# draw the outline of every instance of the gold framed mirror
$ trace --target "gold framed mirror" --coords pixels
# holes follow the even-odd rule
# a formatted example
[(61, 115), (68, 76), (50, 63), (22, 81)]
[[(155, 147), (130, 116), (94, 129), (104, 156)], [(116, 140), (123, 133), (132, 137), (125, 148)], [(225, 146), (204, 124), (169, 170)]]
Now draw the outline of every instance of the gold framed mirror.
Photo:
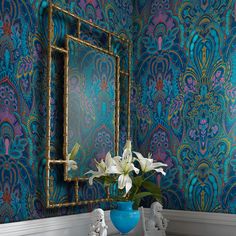
[[(122, 112), (127, 115), (126, 120), (127, 132), (127, 139), (130, 139), (130, 102), (131, 80), (131, 54), (132, 46), (129, 40), (89, 22), (74, 14), (69, 12), (50, 2), (48, 10), (48, 57), (47, 80), (47, 123), (46, 146), (46, 203), (48, 208), (78, 205), (111, 201), (109, 189), (105, 189), (104, 193), (101, 198), (85, 198), (81, 192), (86, 184), (88, 179), (83, 175), (87, 168), (79, 168), (80, 163), (82, 167), (88, 166), (91, 170), (93, 164), (92, 159), (97, 158), (101, 158), (105, 152), (110, 151), (107, 147), (99, 150), (99, 145), (87, 145), (85, 141), (96, 139), (94, 135), (91, 135), (93, 128), (106, 126), (109, 126), (111, 131), (110, 140), (112, 135), (114, 136), (112, 144), (113, 154), (117, 154), (119, 150), (119, 119), (120, 95), (119, 90), (120, 84), (126, 87), (126, 95), (121, 95), (127, 99), (122, 107)], [(64, 116), (63, 127), (63, 153), (53, 156), (51, 153), (51, 142), (52, 137), (51, 128), (51, 118), (52, 88), (51, 84), (54, 78), (52, 78), (52, 54), (56, 52), (61, 55), (64, 61), (64, 107), (63, 112)], [(95, 67), (100, 68), (94, 59), (96, 52), (100, 61), (100, 67), (106, 67), (109, 63), (110, 76), (106, 76), (107, 81), (101, 75), (101, 78), (93, 81), (94, 83), (99, 82), (99, 86), (103, 86), (103, 90), (110, 89), (102, 94), (97, 93), (93, 94), (93, 86), (86, 85), (85, 97), (94, 99), (90, 100), (88, 99), (80, 99), (81, 94), (77, 93), (70, 97), (69, 94), (70, 89), (80, 89), (73, 85), (73, 72), (81, 77), (79, 81), (82, 83), (92, 78), (90, 74), (83, 71), (86, 67), (91, 69), (94, 73), (96, 78)], [(64, 37), (65, 45), (57, 45), (57, 43), (53, 38), (54, 27), (53, 16), (54, 12), (58, 12), (72, 18), (76, 21), (76, 36), (65, 34)], [(64, 182), (73, 187), (72, 196), (69, 200), (61, 202), (55, 202), (53, 198), (55, 186), (55, 180), (54, 175), (56, 167), (64, 167), (64, 172), (63, 176)], [(81, 134), (86, 126), (86, 118), (77, 117), (73, 120), (70, 127), (69, 121), (70, 113), (74, 115), (73, 108), (74, 98), (78, 99), (77, 107), (80, 114), (86, 114), (86, 109), (90, 109), (90, 114), (87, 118), (92, 120), (99, 111), (98, 107), (100, 106), (101, 113), (99, 117), (98, 124), (91, 127)], [(83, 37), (83, 25), (101, 32), (106, 36), (106, 44), (102, 47), (85, 40)], [(69, 162), (68, 156), (75, 142), (79, 142), (80, 148), (77, 158), (78, 168), (80, 173), (76, 175), (71, 174), (68, 170)], [(79, 46), (82, 51), (86, 49), (87, 51), (85, 67), (81, 67), (82, 64), (78, 56), (81, 52), (76, 56), (75, 53)], [(77, 139), (72, 137), (73, 129), (77, 120), (82, 122), (75, 137), (81, 136)], [(78, 61), (78, 69), (75, 65), (70, 68), (70, 56), (73, 62), (72, 54)], [(117, 44), (124, 45), (125, 51), (126, 58), (119, 55), (124, 49), (117, 50)], [(91, 156), (83, 164), (78, 156), (86, 157)], [(97, 152), (88, 153), (91, 147), (98, 148)], [(96, 107), (91, 109), (93, 102)], [(103, 72), (108, 70), (108, 67), (102, 70)], [(109, 103), (104, 99), (109, 97)], [(101, 101), (96, 104), (96, 100)], [(68, 102), (71, 98), (72, 103)], [(71, 50), (73, 46), (75, 50)]]

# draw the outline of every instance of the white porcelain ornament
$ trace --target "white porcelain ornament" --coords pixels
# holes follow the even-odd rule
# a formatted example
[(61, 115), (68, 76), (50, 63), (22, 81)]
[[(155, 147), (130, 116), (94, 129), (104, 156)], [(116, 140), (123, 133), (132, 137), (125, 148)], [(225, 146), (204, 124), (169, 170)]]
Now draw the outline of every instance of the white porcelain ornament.
[(162, 212), (163, 208), (161, 204), (158, 202), (153, 202), (151, 206), (151, 212), (149, 218), (145, 221), (147, 235), (149, 235), (148, 232), (158, 232), (162, 233), (159, 235), (166, 236), (165, 231), (168, 225), (168, 221), (167, 219), (163, 217)]
[(102, 209), (98, 208), (99, 209), (95, 209), (92, 213), (92, 224), (90, 226), (90, 230), (88, 235), (91, 236), (107, 236), (107, 231), (108, 227), (105, 222), (104, 211)]

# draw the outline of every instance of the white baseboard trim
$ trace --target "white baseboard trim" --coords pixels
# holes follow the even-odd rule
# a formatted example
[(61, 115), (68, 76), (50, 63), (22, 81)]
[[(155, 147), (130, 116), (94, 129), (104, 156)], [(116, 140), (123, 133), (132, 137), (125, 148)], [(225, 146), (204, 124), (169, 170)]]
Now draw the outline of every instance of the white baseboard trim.
[[(167, 236), (236, 236), (236, 215), (229, 214), (213, 213), (196, 212), (172, 210), (164, 210), (164, 216), (170, 221), (167, 230)], [(42, 219), (3, 224), (0, 225), (0, 236), (87, 236), (91, 217), (90, 213), (85, 213), (83, 214), (71, 215), (67, 216), (55, 217)], [(115, 228), (113, 227), (109, 217), (109, 211), (105, 211), (105, 215), (109, 230), (109, 235), (115, 234), (116, 232)], [(140, 223), (136, 230), (130, 235), (137, 236), (144, 236), (141, 227)], [(149, 209), (145, 209), (145, 216), (149, 216)]]
[(231, 214), (215, 213), (200, 212), (192, 211), (167, 210), (164, 210), (164, 215), (169, 221), (167, 232), (167, 236), (236, 236), (236, 215)]
[[(91, 222), (91, 213), (84, 213), (82, 214), (71, 215), (65, 216), (55, 217), (40, 219), (26, 221), (10, 223), (2, 224), (0, 226), (0, 236), (88, 236), (89, 226)], [(109, 226), (109, 231), (111, 234), (116, 232), (110, 221), (109, 215), (109, 211), (105, 212), (106, 221)]]

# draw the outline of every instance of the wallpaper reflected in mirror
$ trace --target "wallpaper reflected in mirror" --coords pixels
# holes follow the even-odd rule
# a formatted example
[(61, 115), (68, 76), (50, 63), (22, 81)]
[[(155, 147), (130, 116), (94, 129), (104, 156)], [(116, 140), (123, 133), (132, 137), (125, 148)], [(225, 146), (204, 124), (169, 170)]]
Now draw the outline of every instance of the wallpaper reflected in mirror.
[(69, 169), (68, 174), (68, 178), (74, 179), (84, 177), (86, 172), (94, 168), (95, 163), (94, 160), (99, 160), (105, 156), (108, 151), (110, 151), (114, 154), (114, 145), (116, 141), (116, 134), (118, 127), (116, 121), (115, 122), (117, 109), (116, 104), (116, 60), (115, 56), (103, 52), (87, 45), (81, 41), (76, 41), (72, 39), (68, 40), (69, 51), (68, 74), (68, 148), (68, 153), (70, 153), (75, 144), (79, 143), (80, 146), (79, 151), (74, 159), (77, 163), (78, 168), (75, 170)]

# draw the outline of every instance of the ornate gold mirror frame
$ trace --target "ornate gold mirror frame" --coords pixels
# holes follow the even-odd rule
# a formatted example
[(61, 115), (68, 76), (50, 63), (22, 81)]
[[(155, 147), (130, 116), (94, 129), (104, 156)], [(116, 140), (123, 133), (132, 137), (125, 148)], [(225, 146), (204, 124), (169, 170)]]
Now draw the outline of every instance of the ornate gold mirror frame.
[[(62, 54), (64, 58), (64, 113), (65, 117), (68, 113), (67, 95), (68, 67), (68, 56), (69, 52), (67, 43), (66, 44), (65, 48), (52, 44), (53, 33), (54, 29), (53, 20), (53, 12), (57, 11), (75, 19), (77, 23), (77, 37), (69, 35), (65, 35), (66, 42), (70, 39), (80, 42), (95, 49), (114, 56), (116, 59), (116, 75), (118, 79), (116, 79), (118, 89), (119, 87), (119, 76), (123, 76), (127, 78), (127, 82), (128, 86), (127, 93), (127, 139), (130, 139), (130, 104), (131, 82), (131, 54), (132, 46), (130, 41), (114, 33), (100, 27), (68, 11), (61, 8), (50, 1), (48, 11), (48, 56), (47, 79), (47, 114), (46, 147), (46, 204), (48, 208), (72, 206), (111, 201), (113, 200), (110, 196), (109, 189), (106, 189), (106, 197), (101, 199), (87, 200), (79, 200), (79, 185), (80, 181), (86, 181), (88, 178), (80, 178), (72, 179), (68, 177), (67, 143), (68, 139), (67, 135), (67, 119), (64, 119), (64, 130), (63, 158), (57, 159), (51, 159), (51, 109), (50, 111), (51, 104), (51, 84), (52, 80), (51, 77), (52, 53), (55, 51)], [(54, 180), (50, 173), (56, 165), (64, 165), (64, 181), (73, 183), (75, 196), (71, 202), (56, 203), (50, 199), (53, 192), (53, 184)], [(84, 40), (80, 39), (81, 31), (81, 23), (88, 25), (88, 26), (96, 29), (107, 35), (107, 49), (100, 48)], [(120, 69), (120, 60), (119, 56), (115, 55), (112, 48), (112, 37), (127, 45), (128, 63), (128, 69), (124, 70)], [(116, 90), (116, 104), (119, 106), (119, 89)], [(118, 140), (115, 144), (115, 150), (118, 151)], [(119, 119), (118, 115), (116, 119)], [(118, 135), (116, 131), (116, 137)]]

